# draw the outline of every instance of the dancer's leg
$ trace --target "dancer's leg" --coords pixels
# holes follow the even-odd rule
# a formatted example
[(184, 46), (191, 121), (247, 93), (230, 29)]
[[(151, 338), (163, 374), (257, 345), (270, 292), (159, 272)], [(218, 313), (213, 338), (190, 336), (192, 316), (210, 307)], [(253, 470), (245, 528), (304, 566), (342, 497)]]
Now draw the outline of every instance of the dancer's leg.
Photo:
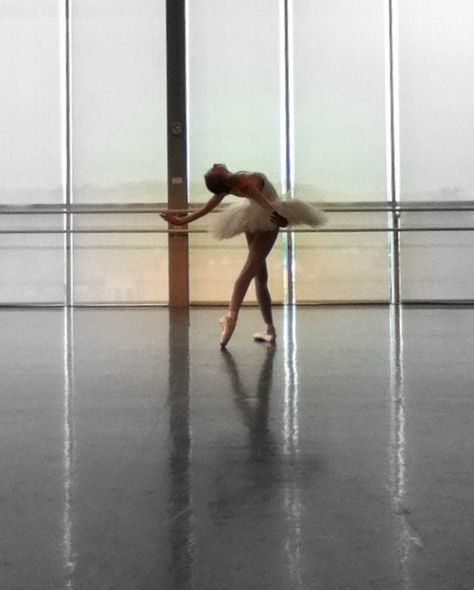
[[(272, 302), (270, 292), (268, 288), (268, 274), (266, 260), (264, 260), (260, 266), (254, 278), (256, 295), (261, 314), (266, 325), (273, 325), (272, 312)], [(249, 249), (255, 234), (246, 234)]]
[[(272, 303), (272, 299), (268, 285), (268, 273), (266, 260), (264, 260), (260, 266), (255, 277), (255, 292), (257, 296), (257, 300), (263, 320), (266, 325), (264, 332), (259, 332), (252, 337), (258, 342), (266, 342), (273, 343), (276, 339), (276, 332), (273, 324)], [(250, 235), (247, 235), (247, 242), (250, 242), (254, 237)]]
[(273, 323), (272, 310), (272, 301), (269, 289), (268, 288), (268, 275), (266, 262), (263, 262), (255, 277), (255, 286), (258, 304), (264, 321), (266, 325), (265, 331), (254, 334), (254, 340), (261, 342), (275, 343), (276, 339), (276, 331)]
[(270, 292), (268, 288), (268, 274), (266, 262), (264, 261), (255, 275), (255, 288), (257, 300), (263, 320), (267, 326), (273, 326), (272, 307), (272, 301)]
[(273, 232), (261, 232), (246, 236), (249, 250), (247, 259), (234, 285), (228, 312), (221, 320), (223, 330), (221, 338), (221, 345), (225, 346), (231, 336), (244, 298), (246, 294), (251, 281), (255, 277), (271, 250), (278, 234), (278, 231)]
[[(257, 272), (254, 279), (257, 300), (262, 317), (266, 325), (266, 330), (262, 333), (253, 334), (256, 341), (274, 343), (276, 339), (276, 333), (273, 322), (272, 309), (272, 301), (270, 292), (268, 288), (268, 273), (266, 260), (264, 260)], [(247, 240), (252, 239), (252, 236), (247, 236)]]
[(251, 281), (255, 277), (271, 250), (275, 242), (278, 232), (262, 232), (256, 233), (248, 237), (248, 243), (249, 251), (247, 259), (235, 283), (229, 307), (229, 310), (238, 313)]

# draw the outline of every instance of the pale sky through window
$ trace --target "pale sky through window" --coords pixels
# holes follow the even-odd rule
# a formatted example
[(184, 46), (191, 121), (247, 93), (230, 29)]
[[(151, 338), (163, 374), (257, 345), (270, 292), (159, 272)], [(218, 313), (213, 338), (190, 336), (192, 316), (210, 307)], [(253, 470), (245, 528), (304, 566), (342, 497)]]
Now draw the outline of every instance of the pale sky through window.
[[(384, 9), (378, 0), (294, 1), (294, 61), (295, 168), (297, 184), (314, 187), (348, 200), (382, 198), (386, 183), (385, 152)], [(166, 181), (166, 149), (164, 28), (162, 4), (145, 0), (73, 1), (73, 88), (74, 176), (77, 186), (90, 185), (107, 186)], [(278, 14), (275, 1), (194, 0), (190, 16), (190, 182), (199, 183), (204, 169), (218, 157), (233, 166), (266, 170), (279, 177), (280, 85)], [(468, 0), (398, 0), (399, 55), (400, 159), (403, 198), (470, 198), (473, 184), (474, 92), (474, 5)], [(0, 0), (0, 65), (2, 73), (0, 120), (0, 191), (54, 191), (61, 185), (63, 132), (60, 3), (55, 0)]]

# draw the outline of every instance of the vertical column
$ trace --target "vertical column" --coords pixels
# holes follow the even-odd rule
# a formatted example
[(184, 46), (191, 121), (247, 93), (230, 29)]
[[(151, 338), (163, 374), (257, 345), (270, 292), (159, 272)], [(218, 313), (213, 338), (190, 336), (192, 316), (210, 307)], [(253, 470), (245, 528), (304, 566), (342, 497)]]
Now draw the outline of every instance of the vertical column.
[[(282, 155), (282, 184), (284, 193), (292, 196), (294, 174), (292, 153), (293, 143), (292, 78), (292, 41), (291, 37), (292, 29), (292, 5), (291, 0), (283, 0), (281, 32), (282, 40), (281, 44), (282, 50), (281, 58), (282, 62)], [(294, 246), (293, 233), (289, 231), (283, 235), (283, 247), (285, 278), (284, 304), (295, 304), (294, 277)]]
[[(168, 208), (173, 209), (185, 209), (188, 205), (187, 182), (186, 87), (186, 63), (185, 0), (167, 0), (166, 8), (167, 12), (167, 99), (168, 134)], [(169, 260), (169, 307), (185, 307), (189, 305), (189, 270), (188, 237), (186, 232), (170, 230), (168, 242)]]
[(386, 45), (387, 62), (386, 66), (387, 72), (386, 80), (387, 90), (387, 125), (388, 143), (387, 158), (388, 180), (388, 197), (391, 207), (389, 223), (391, 228), (390, 241), (390, 274), (391, 278), (390, 293), (390, 303), (399, 304), (401, 300), (400, 291), (400, 241), (399, 182), (399, 146), (398, 95), (398, 49), (396, 31), (396, 0), (387, 0)]
[(64, 46), (64, 53), (62, 57), (63, 63), (62, 65), (64, 78), (62, 91), (63, 95), (63, 150), (64, 198), (65, 212), (64, 219), (65, 241), (64, 245), (65, 251), (65, 270), (64, 281), (66, 293), (66, 306), (69, 307), (73, 305), (73, 250), (72, 217), (71, 209), (72, 199), (72, 119), (71, 94), (71, 0), (64, 0), (63, 11), (62, 17), (64, 30), (63, 36)]

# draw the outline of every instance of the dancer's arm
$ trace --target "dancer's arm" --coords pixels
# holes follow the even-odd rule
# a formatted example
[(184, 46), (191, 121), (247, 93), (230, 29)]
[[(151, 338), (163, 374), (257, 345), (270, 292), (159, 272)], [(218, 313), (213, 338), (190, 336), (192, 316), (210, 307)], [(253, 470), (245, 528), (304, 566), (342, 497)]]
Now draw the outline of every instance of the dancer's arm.
[(264, 195), (253, 183), (249, 183), (247, 187), (247, 194), (252, 198), (264, 208), (270, 212), (270, 220), (278, 226), (281, 227), (287, 227), (288, 221), (285, 217), (281, 215), (273, 205), (271, 201), (267, 199)]
[(218, 206), (225, 196), (225, 194), (214, 194), (208, 202), (204, 206), (189, 213), (181, 217), (173, 214), (167, 211), (160, 213), (161, 217), (166, 221), (174, 225), (184, 225), (193, 221), (205, 215), (211, 211)]

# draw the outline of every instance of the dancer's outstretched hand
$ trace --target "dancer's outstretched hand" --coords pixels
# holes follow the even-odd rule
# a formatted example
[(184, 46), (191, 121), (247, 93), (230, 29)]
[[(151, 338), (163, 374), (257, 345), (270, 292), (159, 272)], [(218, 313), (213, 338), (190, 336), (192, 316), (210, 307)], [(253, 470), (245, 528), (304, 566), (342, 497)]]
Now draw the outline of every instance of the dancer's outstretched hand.
[(183, 219), (178, 217), (167, 211), (160, 212), (160, 216), (166, 221), (171, 224), (176, 225), (182, 225), (186, 223)]

